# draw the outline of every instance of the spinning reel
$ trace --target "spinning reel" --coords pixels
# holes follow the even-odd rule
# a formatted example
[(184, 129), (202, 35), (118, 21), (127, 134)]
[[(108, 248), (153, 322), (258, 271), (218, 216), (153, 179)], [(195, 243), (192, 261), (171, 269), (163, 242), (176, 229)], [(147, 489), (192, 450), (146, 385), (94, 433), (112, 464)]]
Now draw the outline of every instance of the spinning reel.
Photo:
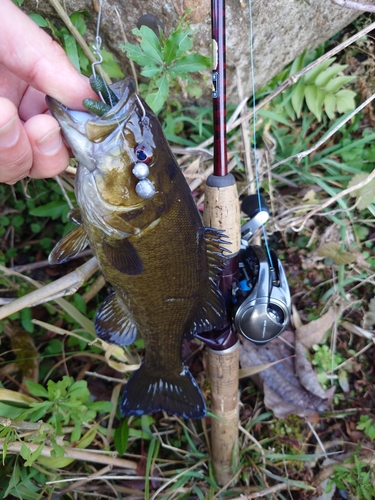
[(253, 235), (269, 218), (269, 211), (263, 198), (258, 194), (248, 196), (243, 200), (241, 208), (251, 219), (241, 229), (242, 238), (239, 259), (239, 273), (238, 280), (232, 285), (232, 300), (233, 306), (232, 315), (236, 330), (247, 339), (259, 344), (264, 344), (281, 334), (289, 324), (291, 313), (291, 298), (287, 279), (281, 262), (273, 251), (264, 251), (260, 246), (250, 245), (249, 241)]

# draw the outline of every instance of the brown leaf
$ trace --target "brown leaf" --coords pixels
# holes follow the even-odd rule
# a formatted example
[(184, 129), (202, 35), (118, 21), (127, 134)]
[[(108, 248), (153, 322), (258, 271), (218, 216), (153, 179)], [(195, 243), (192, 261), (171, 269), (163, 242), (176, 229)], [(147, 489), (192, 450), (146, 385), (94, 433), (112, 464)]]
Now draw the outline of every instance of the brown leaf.
[(322, 340), (325, 334), (332, 326), (336, 317), (335, 310), (331, 307), (324, 315), (317, 319), (312, 321), (305, 325), (303, 325), (296, 329), (296, 337), (305, 347), (310, 348), (315, 344), (319, 344)]
[[(240, 351), (240, 362), (243, 369), (274, 362), (278, 360), (283, 360), (252, 377), (257, 384), (263, 389), (265, 405), (273, 411), (276, 417), (285, 418), (292, 413), (302, 417), (306, 417), (325, 410), (332, 399), (334, 390), (323, 391), (324, 397), (318, 396), (304, 387), (296, 375), (296, 369), (294, 356), (294, 350), (281, 339), (277, 338), (262, 347), (246, 340), (242, 340), (242, 347)], [(293, 331), (287, 331), (281, 336), (290, 344), (294, 345), (294, 335)], [(307, 368), (302, 361), (300, 370), (307, 372)]]
[(300, 341), (296, 340), (295, 343), (295, 366), (296, 374), (299, 380), (305, 389), (315, 395), (323, 399), (327, 398), (325, 392), (319, 383), (315, 372), (310, 361), (306, 356), (306, 349)]

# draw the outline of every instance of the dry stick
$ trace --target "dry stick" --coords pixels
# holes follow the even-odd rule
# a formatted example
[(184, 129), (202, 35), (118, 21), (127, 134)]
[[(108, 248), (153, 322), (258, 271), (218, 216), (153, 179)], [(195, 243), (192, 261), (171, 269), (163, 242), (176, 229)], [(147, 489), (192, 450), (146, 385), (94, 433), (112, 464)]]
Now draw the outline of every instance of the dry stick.
[[(133, 60), (129, 59), (128, 59), (132, 72), (134, 80), (135, 80), (136, 87), (136, 91), (138, 94), (139, 90), (138, 81), (136, 69)], [(128, 42), (121, 19), (121, 17), (117, 9), (117, 7), (114, 8), (114, 9), (118, 18), (120, 29), (125, 42), (126, 43)]]
[[(117, 467), (133, 470), (137, 469), (137, 463), (129, 460), (116, 457), (112, 455), (107, 455), (93, 451), (83, 450), (75, 448), (64, 448), (65, 453), (64, 458), (110, 465)], [(27, 443), (29, 442), (15, 442), (6, 446), (7, 453), (13, 453), (20, 454), (22, 444), (26, 445), (32, 454), (38, 448), (39, 444)], [(53, 447), (44, 445), (41, 456), (52, 458), (54, 453)], [(0, 450), (4, 450), (4, 438), (0, 442)]]
[[(55, 300), (60, 297), (75, 293), (77, 289), (97, 271), (98, 267), (96, 258), (92, 258), (86, 263), (67, 275), (47, 285), (43, 286), (34, 280), (26, 279), (32, 282), (38, 289), (5, 305), (0, 308), (0, 319), (4, 319), (10, 315), (27, 307), (31, 307), (51, 300)], [(3, 270), (5, 275), (8, 274), (18, 275), (19, 274), (0, 265), (0, 270)], [(23, 280), (27, 277), (22, 276)]]
[[(50, 3), (62, 20), (68, 29), (74, 37), (82, 49), (84, 53), (91, 63), (97, 62), (97, 60), (84, 39), (80, 34), (71, 21), (69, 17), (62, 6), (58, 0), (49, 0)], [(100, 74), (105, 80), (107, 84), (111, 84), (112, 81), (101, 67), (99, 67)]]
[(352, 1), (348, 0), (331, 0), (334, 4), (351, 9), (362, 11), (371, 12), (375, 12), (375, 6), (373, 5), (368, 5), (360, 4), (357, 2)]

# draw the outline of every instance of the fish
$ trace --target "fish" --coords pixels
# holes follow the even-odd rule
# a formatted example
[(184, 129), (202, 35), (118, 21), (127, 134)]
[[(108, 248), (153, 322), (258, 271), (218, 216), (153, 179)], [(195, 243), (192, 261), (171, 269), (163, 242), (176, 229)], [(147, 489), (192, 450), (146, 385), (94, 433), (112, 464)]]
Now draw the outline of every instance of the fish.
[(75, 256), (89, 244), (98, 261), (101, 271), (113, 290), (100, 306), (95, 319), (95, 328), (98, 338), (122, 346), (130, 345), (138, 335), (144, 339), (145, 353), (140, 368), (131, 375), (125, 386), (120, 406), (123, 416), (140, 415), (163, 411), (186, 418), (203, 418), (206, 414), (206, 403), (198, 384), (183, 361), (181, 353), (183, 339), (192, 339), (201, 333), (222, 327), (226, 317), (225, 300), (219, 288), (219, 279), (225, 263), (225, 241), (221, 232), (204, 226), (186, 180), (169, 146), (157, 117), (143, 99), (136, 93), (133, 82), (130, 78), (109, 87), (117, 99), (98, 116), (91, 112), (71, 110), (53, 98), (47, 97), (48, 108), (59, 123), (65, 140), (78, 161), (75, 190), (78, 207), (72, 210), (69, 217), (77, 226), (56, 244), (49, 257), (50, 264), (62, 263)]

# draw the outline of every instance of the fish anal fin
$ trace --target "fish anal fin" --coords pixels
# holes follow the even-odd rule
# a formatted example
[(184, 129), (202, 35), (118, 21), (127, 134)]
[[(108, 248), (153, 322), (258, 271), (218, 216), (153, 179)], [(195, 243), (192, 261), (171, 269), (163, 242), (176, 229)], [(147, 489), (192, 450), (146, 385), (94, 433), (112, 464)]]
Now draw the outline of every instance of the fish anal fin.
[(76, 256), (85, 249), (88, 244), (88, 239), (84, 227), (81, 225), (72, 230), (57, 243), (51, 252), (48, 258), (49, 262), (51, 265), (63, 263), (71, 259)]
[(143, 269), (143, 265), (137, 251), (130, 241), (126, 238), (119, 240), (111, 240), (111, 242), (104, 240), (102, 247), (104, 254), (112, 266), (123, 274), (134, 275), (142, 274)]
[(167, 372), (161, 377), (157, 375), (143, 363), (139, 369), (130, 378), (125, 387), (122, 397), (120, 408), (123, 415), (140, 415), (163, 411), (179, 416), (192, 419), (203, 418), (206, 414), (206, 406), (203, 396), (197, 383), (189, 371), (185, 366), (181, 365), (181, 373), (177, 376), (168, 375)]
[(125, 306), (122, 307), (114, 291), (102, 303), (96, 315), (95, 322), (95, 330), (98, 337), (107, 342), (123, 346), (129, 345), (135, 340), (137, 333), (137, 329), (126, 310)]

